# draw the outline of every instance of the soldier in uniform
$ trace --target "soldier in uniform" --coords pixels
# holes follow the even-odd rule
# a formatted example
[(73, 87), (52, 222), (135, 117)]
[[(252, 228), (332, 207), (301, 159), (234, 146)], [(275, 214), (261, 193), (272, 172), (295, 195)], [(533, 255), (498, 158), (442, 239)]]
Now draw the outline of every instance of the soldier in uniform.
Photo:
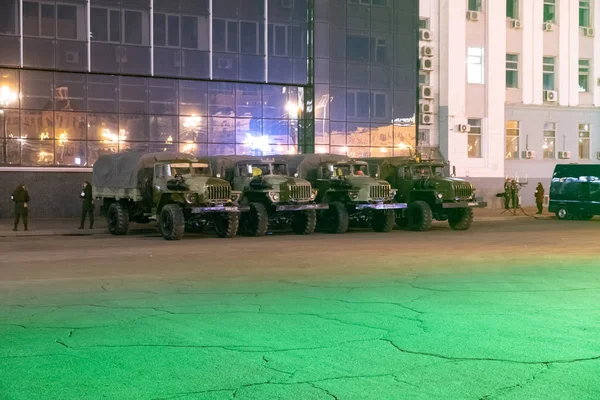
[(504, 184), (504, 197), (505, 209), (508, 210), (510, 206), (511, 192), (512, 185), (510, 179), (506, 177), (506, 180)]
[(518, 196), (519, 190), (518, 183), (514, 180), (512, 180), (511, 183), (511, 193), (510, 191), (511, 197), (511, 205), (513, 209), (515, 209), (519, 208), (518, 200)]
[(23, 217), (24, 230), (28, 232), (28, 203), (30, 200), (29, 194), (25, 188), (24, 184), (20, 184), (12, 194), (11, 199), (15, 204), (15, 212), (14, 227), (13, 231), (17, 231), (19, 221), (21, 216)]
[(538, 210), (537, 214), (542, 214), (543, 208), (543, 202), (545, 191), (543, 186), (541, 182), (538, 182), (538, 184), (536, 188), (535, 193), (536, 202)]
[(89, 212), (90, 225), (89, 228), (93, 230), (94, 218), (94, 206), (92, 192), (92, 186), (87, 180), (83, 185), (83, 189), (80, 195), (82, 202), (82, 208), (81, 221), (79, 229), (84, 229), (84, 227), (86, 216)]

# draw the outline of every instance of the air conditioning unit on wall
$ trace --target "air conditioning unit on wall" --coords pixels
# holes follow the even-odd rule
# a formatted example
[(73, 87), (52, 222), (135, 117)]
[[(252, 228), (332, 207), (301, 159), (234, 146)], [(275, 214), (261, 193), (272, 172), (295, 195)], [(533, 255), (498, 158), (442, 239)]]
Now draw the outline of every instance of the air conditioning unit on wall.
[(597, 152), (596, 155), (597, 160), (600, 160), (600, 152)]
[(425, 41), (431, 41), (433, 38), (432, 32), (429, 30), (425, 29), (421, 29), (420, 32), (420, 40)]
[(420, 61), (420, 67), (422, 71), (432, 71), (433, 69), (433, 59), (430, 57), (422, 57)]
[(547, 102), (552, 103), (557, 101), (557, 91), (551, 90), (545, 90), (544, 93), (543, 98), (544, 96), (544, 101)]
[(457, 131), (465, 133), (470, 132), (470, 125), (466, 124), (459, 124), (457, 127)]
[(552, 32), (554, 29), (554, 24), (549, 22), (547, 22), (543, 24), (543, 30), (547, 32)]
[(570, 159), (571, 157), (571, 152), (569, 151), (559, 151), (558, 154), (558, 158), (561, 159)]
[(522, 158), (527, 159), (535, 159), (535, 151), (530, 150), (526, 150), (522, 152)]
[(519, 20), (511, 20), (511, 28), (516, 29), (521, 29), (522, 27), (522, 22)]
[(433, 108), (432, 104), (428, 103), (421, 103), (420, 106), (420, 113), (423, 114), (429, 114), (433, 113)]
[(423, 99), (433, 99), (433, 90), (431, 86), (421, 86), (420, 89), (420, 98)]
[(595, 35), (594, 28), (587, 27), (585, 28), (584, 29), (584, 35), (588, 37), (593, 37)]
[(466, 14), (467, 20), (472, 21), (478, 21), (479, 19), (479, 12), (475, 11), (467, 11), (467, 16)]
[(423, 125), (429, 125), (433, 124), (433, 116), (430, 114), (424, 114), (420, 116), (420, 123)]
[(421, 55), (425, 57), (432, 57), (433, 55), (433, 47), (431, 46), (422, 46), (421, 49)]

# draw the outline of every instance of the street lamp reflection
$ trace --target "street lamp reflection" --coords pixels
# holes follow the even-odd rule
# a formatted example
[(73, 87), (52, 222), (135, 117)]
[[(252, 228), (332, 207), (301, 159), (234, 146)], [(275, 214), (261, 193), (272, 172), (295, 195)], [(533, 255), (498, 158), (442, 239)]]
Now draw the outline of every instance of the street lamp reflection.
[[(0, 107), (5, 108), (9, 106), (17, 100), (17, 93), (13, 92), (8, 86), (2, 86), (0, 89)], [(2, 163), (8, 163), (7, 134), (7, 119), (3, 109), (2, 108), (0, 115), (2, 119), (2, 124), (1, 122), (2, 130), (3, 143), (2, 152)]]

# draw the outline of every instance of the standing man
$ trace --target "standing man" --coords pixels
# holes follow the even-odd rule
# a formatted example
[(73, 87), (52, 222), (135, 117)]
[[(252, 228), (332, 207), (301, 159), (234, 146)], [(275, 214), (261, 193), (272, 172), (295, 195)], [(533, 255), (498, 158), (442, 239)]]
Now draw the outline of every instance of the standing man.
[(545, 191), (543, 186), (541, 182), (538, 182), (538, 184), (536, 188), (535, 193), (536, 202), (538, 210), (537, 214), (542, 214), (543, 208), (543, 203)]
[(518, 196), (519, 190), (518, 183), (514, 180), (512, 180), (511, 185), (511, 205), (513, 209), (515, 209), (519, 208), (518, 200)]
[(82, 208), (81, 221), (79, 229), (84, 229), (84, 227), (86, 216), (89, 213), (90, 224), (89, 229), (93, 229), (94, 217), (94, 205), (92, 191), (92, 186), (87, 180), (83, 185), (83, 189), (80, 195), (82, 202)]
[(511, 192), (512, 186), (511, 182), (509, 178), (506, 178), (506, 180), (504, 184), (504, 196), (505, 210), (508, 210), (509, 208), (510, 201), (511, 197)]
[(19, 221), (21, 216), (23, 217), (24, 230), (28, 232), (28, 203), (30, 199), (29, 195), (26, 189), (24, 184), (20, 184), (12, 194), (11, 199), (15, 204), (15, 212), (14, 227), (13, 231), (17, 231)]

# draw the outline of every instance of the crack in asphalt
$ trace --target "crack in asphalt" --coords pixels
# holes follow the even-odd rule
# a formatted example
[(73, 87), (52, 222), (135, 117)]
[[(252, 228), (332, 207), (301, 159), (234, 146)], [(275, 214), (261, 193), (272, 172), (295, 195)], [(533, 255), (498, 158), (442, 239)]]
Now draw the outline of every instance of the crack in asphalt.
[(456, 357), (435, 353), (415, 351), (402, 348), (389, 339), (381, 338), (380, 340), (388, 343), (402, 353), (430, 357), (453, 361), (481, 361), (500, 362), (527, 365), (543, 365), (566, 364), (589, 361), (593, 361), (600, 360), (600, 356), (577, 358), (578, 359), (560, 360), (530, 361), (524, 361), (508, 359), (481, 357)]
[(479, 400), (487, 400), (491, 399), (497, 395), (507, 393), (512, 391), (516, 389), (521, 389), (530, 384), (534, 382), (536, 378), (549, 370), (550, 366), (549, 364), (543, 364), (543, 368), (534, 373), (529, 379), (522, 383), (519, 383), (512, 385), (500, 388), (489, 394), (481, 396)]

